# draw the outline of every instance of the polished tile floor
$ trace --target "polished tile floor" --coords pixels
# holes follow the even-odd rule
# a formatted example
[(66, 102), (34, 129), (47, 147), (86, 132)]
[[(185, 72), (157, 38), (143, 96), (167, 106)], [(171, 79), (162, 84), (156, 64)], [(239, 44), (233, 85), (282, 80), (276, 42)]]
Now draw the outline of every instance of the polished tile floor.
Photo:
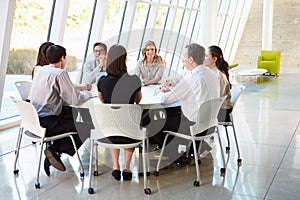
[[(203, 159), (200, 166), (201, 174), (201, 187), (192, 186), (196, 175), (194, 166), (179, 167), (172, 165), (163, 169), (158, 177), (152, 175), (148, 176), (148, 184), (152, 191), (152, 195), (145, 195), (143, 191), (143, 177), (138, 177), (138, 168), (137, 155), (133, 158), (132, 167), (134, 174), (133, 180), (129, 182), (115, 182), (111, 176), (111, 162), (108, 152), (101, 148), (100, 175), (93, 178), (92, 183), (96, 194), (88, 194), (89, 141), (85, 143), (80, 150), (85, 170), (85, 176), (82, 182), (79, 174), (80, 170), (77, 158), (62, 157), (67, 169), (64, 173), (51, 168), (51, 176), (47, 177), (42, 168), (40, 177), (41, 189), (34, 188), (38, 159), (39, 145), (32, 145), (30, 141), (23, 140), (18, 167), (20, 171), (18, 176), (13, 175), (14, 153), (15, 143), (18, 131), (18, 127), (5, 130), (0, 132), (0, 199), (83, 199), (198, 199), (221, 200), (232, 199), (253, 200), (260, 199), (277, 200), (300, 199), (300, 130), (299, 126), (300, 118), (300, 71), (299, 67), (289, 68), (282, 67), (280, 77), (264, 77), (254, 76), (243, 77), (238, 75), (238, 71), (250, 66), (240, 66), (232, 72), (234, 83), (244, 84), (246, 87), (241, 96), (234, 112), (234, 118), (243, 162), (241, 166), (237, 167), (237, 156), (233, 139), (231, 136), (231, 152), (226, 155), (226, 173), (224, 177), (219, 172), (222, 162), (219, 145), (215, 145), (218, 141), (210, 141), (214, 148), (208, 156)], [(225, 130), (220, 126), (224, 146), (225, 144)]]

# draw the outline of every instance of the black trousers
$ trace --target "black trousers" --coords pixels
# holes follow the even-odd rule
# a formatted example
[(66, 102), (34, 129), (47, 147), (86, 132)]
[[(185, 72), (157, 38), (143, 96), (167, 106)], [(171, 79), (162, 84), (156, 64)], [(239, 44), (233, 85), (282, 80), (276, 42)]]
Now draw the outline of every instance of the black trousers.
[[(162, 131), (167, 130), (178, 132), (183, 134), (190, 135), (190, 127), (196, 123), (187, 119), (183, 114), (180, 107), (174, 107), (172, 108), (167, 108), (160, 110), (145, 110), (143, 114), (143, 127), (147, 128), (150, 136), (149, 141), (151, 143), (156, 144), (160, 147), (162, 147), (165, 138), (167, 134)], [(165, 152), (164, 154), (169, 156), (169, 160), (176, 160), (180, 156), (185, 152), (178, 151), (179, 145), (184, 145), (188, 147), (190, 145), (190, 141), (180, 138), (172, 136), (169, 136), (166, 145)], [(212, 129), (196, 134), (200, 136), (205, 135), (209, 132), (214, 130)], [(188, 151), (190, 155), (194, 153), (192, 145)], [(196, 147), (199, 148), (200, 141), (196, 141)], [(159, 118), (162, 115), (158, 116), (157, 115), (158, 112), (162, 112), (163, 117)]]
[[(46, 128), (46, 137), (54, 136), (68, 132), (77, 132), (78, 134), (72, 135), (74, 139), (77, 149), (79, 149), (85, 139), (89, 137), (90, 133), (90, 129), (93, 127), (90, 115), (88, 109), (81, 109), (68, 107), (64, 107), (62, 113), (58, 116), (53, 115), (53, 116), (40, 117), (40, 123), (42, 127)], [(71, 139), (68, 137), (53, 141), (52, 147), (56, 152), (61, 153), (65, 153), (71, 156), (75, 155), (75, 151)], [(82, 117), (82, 121), (76, 122), (76, 117), (77, 119), (79, 113)]]

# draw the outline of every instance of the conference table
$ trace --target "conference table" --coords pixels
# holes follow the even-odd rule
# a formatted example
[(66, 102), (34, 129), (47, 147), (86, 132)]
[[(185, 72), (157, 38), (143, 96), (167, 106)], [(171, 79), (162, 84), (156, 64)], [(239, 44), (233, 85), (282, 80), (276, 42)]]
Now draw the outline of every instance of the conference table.
[[(160, 92), (158, 94), (157, 89), (162, 85), (150, 85), (146, 86), (142, 86), (141, 91), (142, 89), (142, 98), (139, 104), (143, 109), (143, 115), (141, 121), (142, 126), (147, 129), (147, 133), (148, 139), (160, 132), (163, 127), (165, 123), (168, 112), (179, 114), (180, 112), (180, 103), (176, 102), (171, 104), (162, 104), (161, 101), (162, 97), (164, 94)], [(92, 90), (94, 95), (93, 94), (93, 98), (91, 98), (82, 104), (76, 107), (78, 112), (76, 122), (82, 122), (87, 123), (94, 121), (91, 119), (95, 118), (93, 111), (94, 105), (103, 103), (100, 100), (97, 95), (96, 87), (93, 86)], [(85, 133), (79, 133), (81, 140), (85, 141), (89, 136), (90, 131), (85, 131)], [(151, 144), (151, 138), (150, 141)]]
[[(157, 92), (157, 89), (162, 86), (158, 84), (154, 84), (156, 85), (152, 85), (142, 86), (141, 90), (142, 92), (142, 98), (140, 102), (139, 101), (139, 105), (141, 105), (143, 109), (159, 109), (166, 108), (177, 107), (181, 105), (179, 104), (181, 103), (177, 102), (170, 104), (162, 104), (161, 101), (162, 97), (164, 94), (160, 92)], [(92, 87), (93, 98), (91, 98), (79, 106), (78, 107), (86, 108), (90, 108), (92, 104), (100, 104), (102, 103), (98, 97), (97, 92), (97, 88), (94, 84)]]

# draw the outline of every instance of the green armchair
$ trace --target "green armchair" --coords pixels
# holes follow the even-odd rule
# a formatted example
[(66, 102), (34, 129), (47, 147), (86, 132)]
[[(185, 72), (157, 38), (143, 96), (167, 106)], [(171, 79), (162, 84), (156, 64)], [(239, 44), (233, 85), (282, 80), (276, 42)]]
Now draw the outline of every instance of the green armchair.
[(269, 71), (266, 73), (278, 75), (280, 70), (280, 61), (281, 51), (266, 50), (262, 50), (261, 53), (262, 54), (258, 56), (257, 68), (260, 69), (265, 69)]

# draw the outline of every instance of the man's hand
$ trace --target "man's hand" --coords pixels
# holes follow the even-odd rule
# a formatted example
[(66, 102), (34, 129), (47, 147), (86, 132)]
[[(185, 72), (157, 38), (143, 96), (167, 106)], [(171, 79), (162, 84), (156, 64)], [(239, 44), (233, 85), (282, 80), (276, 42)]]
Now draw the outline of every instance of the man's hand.
[(97, 57), (97, 61), (99, 62), (98, 68), (99, 67), (101, 71), (103, 67), (106, 66), (106, 56), (105, 55), (101, 55)]

